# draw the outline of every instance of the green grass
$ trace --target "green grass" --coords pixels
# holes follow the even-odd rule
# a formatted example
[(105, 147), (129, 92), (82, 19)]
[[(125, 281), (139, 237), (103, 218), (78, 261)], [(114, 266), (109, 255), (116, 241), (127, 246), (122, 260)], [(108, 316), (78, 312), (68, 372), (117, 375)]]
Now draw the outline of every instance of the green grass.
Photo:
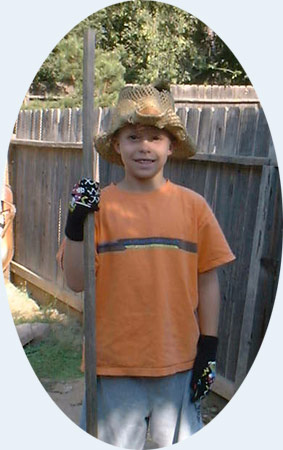
[(36, 375), (41, 379), (51, 379), (55, 381), (62, 381), (79, 378), (83, 376), (82, 372), (80, 371), (82, 334), (81, 328), (76, 322), (52, 325), (50, 333), (46, 339), (38, 343), (31, 343), (25, 347), (25, 353)]
[(83, 376), (80, 370), (82, 351), (82, 326), (68, 311), (65, 313), (60, 313), (55, 299), (46, 306), (42, 306), (33, 298), (29, 294), (25, 286), (21, 288), (15, 286), (11, 283), (7, 283), (6, 288), (9, 304), (15, 325), (26, 323), (44, 322), (48, 324), (50, 331), (48, 335), (39, 342), (32, 342), (25, 346), (24, 350), (29, 361), (38, 378), (43, 379), (51, 379), (55, 381), (62, 381), (79, 378)]

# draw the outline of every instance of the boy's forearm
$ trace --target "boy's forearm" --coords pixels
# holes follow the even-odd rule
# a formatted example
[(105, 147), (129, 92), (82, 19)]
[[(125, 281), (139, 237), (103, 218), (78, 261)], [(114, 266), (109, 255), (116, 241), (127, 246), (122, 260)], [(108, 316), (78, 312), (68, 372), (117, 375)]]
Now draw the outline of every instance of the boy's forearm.
[(198, 312), (200, 332), (203, 335), (213, 336), (217, 336), (218, 332), (219, 313), (220, 307), (220, 291), (217, 270), (213, 269), (214, 270), (209, 271), (199, 274), (198, 281), (199, 301)]
[(67, 284), (69, 288), (76, 292), (80, 292), (84, 290), (84, 264), (83, 251), (84, 245), (83, 241), (74, 241), (66, 238), (66, 244), (64, 252), (64, 272)]

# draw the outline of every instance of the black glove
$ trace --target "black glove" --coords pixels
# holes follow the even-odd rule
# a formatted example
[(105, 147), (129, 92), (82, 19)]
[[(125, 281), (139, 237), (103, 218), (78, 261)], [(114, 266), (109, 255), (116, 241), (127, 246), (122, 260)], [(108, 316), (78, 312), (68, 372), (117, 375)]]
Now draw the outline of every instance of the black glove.
[(213, 336), (209, 336), (201, 335), (198, 342), (198, 346), (197, 353), (193, 369), (193, 372), (191, 384), (191, 398), (192, 402), (196, 402), (197, 400), (202, 399), (208, 394), (215, 379), (216, 359), (216, 355), (218, 342), (218, 338)]
[(75, 184), (72, 190), (72, 196), (71, 200), (69, 204), (69, 208), (66, 226), (65, 231), (66, 236), (70, 239), (76, 241), (83, 241), (83, 235), (84, 221), (88, 213), (95, 211), (98, 211), (98, 207), (100, 199), (100, 188), (98, 183), (93, 181), (88, 178), (83, 178), (79, 183)]

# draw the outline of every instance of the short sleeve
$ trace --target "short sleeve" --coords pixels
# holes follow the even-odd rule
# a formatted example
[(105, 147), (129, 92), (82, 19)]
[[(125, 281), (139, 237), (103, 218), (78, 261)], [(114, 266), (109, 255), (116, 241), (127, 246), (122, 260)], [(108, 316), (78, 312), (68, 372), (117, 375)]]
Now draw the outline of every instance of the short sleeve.
[(199, 218), (198, 241), (198, 271), (202, 273), (235, 260), (235, 256), (231, 250), (222, 230), (214, 214), (207, 202), (203, 199), (202, 205), (200, 209)]

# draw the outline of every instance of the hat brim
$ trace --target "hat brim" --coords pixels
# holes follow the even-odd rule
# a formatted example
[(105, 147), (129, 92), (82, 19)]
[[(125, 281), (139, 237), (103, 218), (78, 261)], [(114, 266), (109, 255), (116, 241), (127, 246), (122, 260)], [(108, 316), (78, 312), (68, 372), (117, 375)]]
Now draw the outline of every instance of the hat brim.
[[(179, 160), (185, 160), (195, 155), (197, 151), (196, 145), (194, 143), (191, 137), (185, 132), (183, 127), (173, 127), (167, 126), (162, 129), (167, 130), (173, 137), (176, 144), (172, 153), (169, 158)], [(95, 147), (100, 156), (107, 161), (111, 163), (123, 166), (122, 160), (120, 156), (116, 151), (113, 144), (113, 132), (103, 132), (95, 137), (94, 141)], [(146, 121), (145, 125), (148, 125), (148, 121)], [(151, 126), (157, 126), (153, 124), (152, 124)], [(138, 122), (142, 124), (140, 120)]]

